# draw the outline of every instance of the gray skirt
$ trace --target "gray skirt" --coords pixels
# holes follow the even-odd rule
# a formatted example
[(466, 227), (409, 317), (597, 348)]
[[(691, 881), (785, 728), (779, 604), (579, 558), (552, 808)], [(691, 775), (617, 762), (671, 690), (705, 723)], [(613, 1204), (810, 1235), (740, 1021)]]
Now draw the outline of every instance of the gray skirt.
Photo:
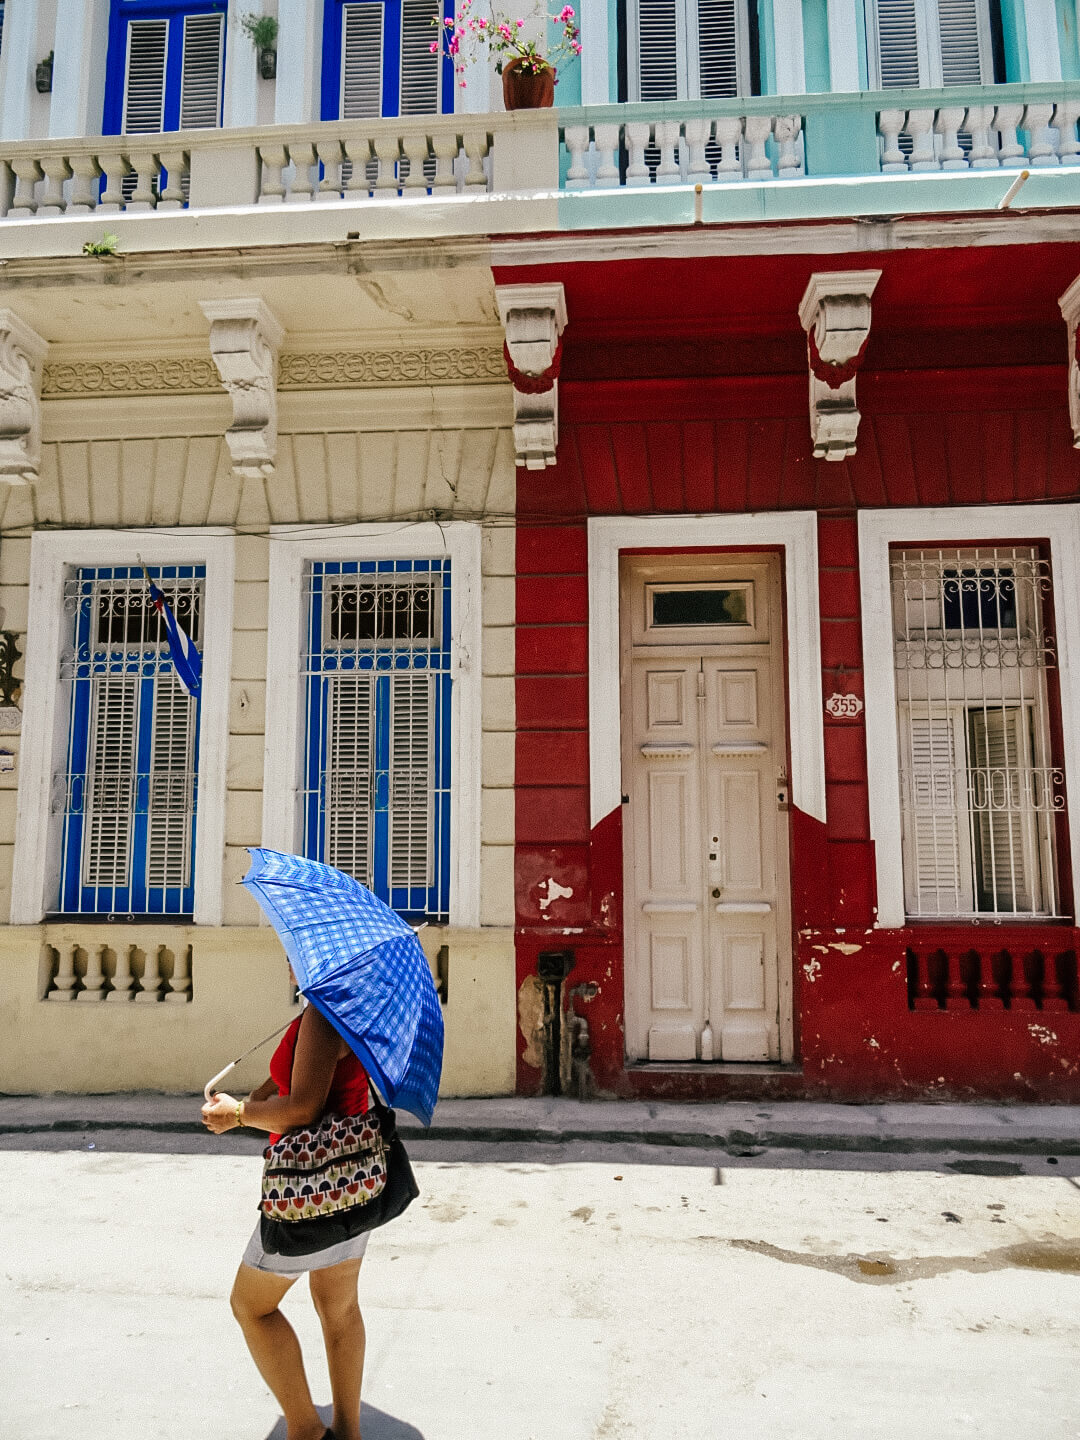
[(258, 1221), (242, 1257), (242, 1264), (260, 1271), (285, 1277), (298, 1277), (306, 1273), (326, 1269), (345, 1261), (361, 1259), (366, 1251), (369, 1233), (363, 1232), (355, 1237), (309, 1255), (299, 1256), (268, 1255), (261, 1244), (260, 1225)]

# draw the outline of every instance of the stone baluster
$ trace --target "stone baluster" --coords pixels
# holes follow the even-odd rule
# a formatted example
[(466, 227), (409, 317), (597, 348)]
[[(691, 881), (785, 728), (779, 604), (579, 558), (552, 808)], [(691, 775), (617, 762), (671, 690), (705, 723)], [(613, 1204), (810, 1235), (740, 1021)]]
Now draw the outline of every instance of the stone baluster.
[(52, 155), (45, 158), (42, 162), (45, 178), (43, 190), (38, 202), (37, 214), (41, 216), (60, 215), (66, 211), (65, 185), (72, 177), (73, 172), (66, 158), (62, 156)]
[(618, 188), (620, 181), (619, 158), (619, 126), (614, 123), (594, 126), (594, 146), (597, 160), (595, 184), (599, 188)]
[(918, 955), (916, 951), (909, 951), (909, 963), (914, 967), (914, 992), (912, 1004), (915, 1011), (936, 1011), (940, 1009), (934, 968), (935, 956), (931, 954)]
[(428, 140), (426, 135), (422, 133), (406, 134), (402, 139), (403, 159), (399, 164), (399, 171), (405, 191), (426, 192), (428, 183), (425, 168), (428, 156)]
[(157, 196), (155, 184), (159, 167), (156, 155), (151, 150), (141, 151), (131, 150), (128, 154), (128, 158), (136, 174), (136, 183), (126, 207), (129, 212), (142, 212), (156, 208)]
[(433, 136), (433, 149), (436, 160), (433, 187), (435, 191), (453, 190), (457, 188), (457, 179), (454, 167), (460, 151), (459, 139), (457, 135), (440, 132)]
[(1072, 101), (1058, 103), (1055, 108), (1051, 124), (1058, 130), (1058, 154), (1061, 165), (1074, 166), (1080, 164), (1080, 142), (1077, 137), (1077, 125), (1080, 118), (1080, 103)]
[(972, 141), (969, 156), (970, 169), (979, 170), (998, 168), (999, 163), (996, 142), (992, 136), (992, 126), (994, 111), (992, 106), (968, 107), (965, 124)]
[(995, 956), (991, 953), (983, 953), (978, 956), (978, 1010), (983, 1011), (999, 1011), (1004, 1009), (1004, 1000), (999, 976), (995, 973), (994, 964)]
[(910, 169), (914, 172), (936, 171), (940, 168), (935, 149), (934, 128), (935, 112), (931, 110), (909, 110), (906, 124), (903, 132), (912, 139), (912, 151), (910, 159)]
[(488, 178), (484, 165), (484, 159), (487, 152), (487, 139), (485, 134), (474, 131), (465, 133), (463, 139), (468, 165), (465, 176), (465, 186), (487, 186)]
[(318, 163), (314, 147), (311, 143), (297, 142), (288, 145), (290, 161), (293, 168), (291, 183), (285, 200), (289, 204), (308, 204), (312, 202), (316, 188), (313, 178), (313, 167)]
[(371, 144), (366, 137), (350, 137), (343, 141), (349, 173), (345, 185), (346, 197), (350, 199), (370, 196), (371, 185), (367, 169), (372, 162)]
[(934, 126), (935, 133), (941, 137), (940, 158), (941, 168), (946, 171), (964, 170), (968, 168), (968, 158), (958, 141), (958, 133), (963, 126), (966, 113), (964, 107), (943, 107), (938, 111)]
[(122, 210), (124, 206), (123, 184), (130, 170), (126, 157), (116, 152), (98, 154), (98, 162), (105, 177), (105, 182), (98, 206), (99, 212), (116, 212)]
[(767, 144), (772, 132), (772, 118), (768, 116), (746, 116), (744, 123), (744, 128), (748, 151), (746, 169), (748, 179), (770, 179), (773, 174), (772, 162), (767, 152)]
[(882, 173), (897, 173), (906, 172), (908, 168), (908, 161), (899, 144), (899, 135), (903, 130), (908, 116), (905, 110), (882, 110), (878, 117), (878, 129), (883, 141), (883, 151), (881, 163)]
[(75, 987), (78, 979), (75, 968), (77, 948), (69, 943), (57, 947), (58, 963), (57, 970), (53, 980), (55, 988), (48, 992), (48, 1001), (69, 1002), (76, 998)]
[(654, 125), (655, 142), (660, 151), (660, 159), (656, 174), (656, 185), (673, 185), (681, 183), (682, 178), (679, 157), (681, 125), (679, 121), (659, 121)]
[(118, 944), (116, 951), (116, 963), (112, 986), (106, 997), (107, 1003), (126, 1003), (131, 1000), (134, 979), (131, 962), (132, 945)]
[(158, 1003), (164, 981), (161, 969), (161, 957), (165, 946), (153, 947), (148, 945), (144, 953), (144, 966), (141, 987), (136, 991), (135, 1000), (137, 1004)]
[(690, 184), (710, 183), (712, 179), (711, 170), (706, 152), (706, 147), (711, 135), (711, 121), (703, 119), (690, 119), (685, 122), (685, 131), (687, 179)]
[(264, 205), (284, 203), (286, 193), (283, 172), (288, 162), (284, 146), (260, 146), (260, 156), (262, 164), (262, 177), (258, 203)]
[(376, 193), (398, 190), (397, 168), (397, 162), (400, 152), (400, 144), (397, 137), (381, 135), (372, 140), (372, 148), (378, 163), (378, 173), (373, 186)]
[(342, 172), (343, 158), (342, 142), (338, 139), (318, 140), (316, 150), (322, 170), (322, 176), (315, 199), (319, 202), (329, 202), (337, 200), (341, 197), (343, 186)]
[(1011, 963), (1009, 987), (1010, 993), (1010, 1008), (1015, 1011), (1032, 1011), (1037, 1008), (1026, 966), (1024, 953), (1015, 949), (1011, 954)]
[(947, 961), (945, 1004), (948, 1010), (967, 1010), (972, 1009), (967, 977), (965, 973), (965, 962), (969, 961), (969, 956), (956, 951), (949, 951)]
[(1029, 137), (1028, 152), (1029, 165), (1033, 168), (1047, 168), (1058, 164), (1056, 132), (1050, 127), (1054, 109), (1052, 104), (1026, 105), (1020, 127), (1027, 132)]
[(1001, 166), (1008, 167), (1024, 158), (1024, 150), (1017, 137), (1017, 133), (1024, 107), (1017, 105), (1000, 105), (995, 108), (993, 128), (998, 134), (999, 138), (998, 152)]
[(801, 135), (801, 116), (781, 116), (774, 119), (773, 132), (778, 148), (777, 166), (779, 178), (793, 178), (803, 171), (798, 149), (798, 141)]
[(83, 155), (72, 158), (71, 162), (74, 176), (67, 209), (68, 213), (91, 213), (97, 208), (99, 195), (101, 171), (94, 156)]
[(191, 947), (181, 945), (176, 948), (171, 986), (164, 996), (165, 1003), (182, 1004), (189, 1002), (192, 997), (191, 958)]
[(584, 159), (589, 147), (589, 126), (566, 126), (564, 134), (564, 141), (570, 157), (570, 162), (566, 178), (566, 189), (571, 190), (582, 190), (590, 187), (590, 175)]
[(720, 150), (720, 154), (717, 167), (717, 182), (743, 177), (744, 172), (742, 156), (740, 151), (743, 135), (743, 117), (727, 116), (717, 118), (715, 122), (715, 138)]
[(15, 190), (9, 216), (19, 218), (32, 216), (38, 208), (36, 193), (37, 184), (43, 177), (43, 170), (36, 159), (20, 156), (10, 162), (16, 178)]
[(165, 187), (162, 191), (158, 204), (159, 209), (172, 211), (184, 208), (187, 201), (187, 196), (184, 182), (189, 173), (189, 153), (182, 149), (171, 149), (161, 152), (159, 157), (165, 176)]
[(86, 973), (84, 977), (84, 987), (78, 994), (77, 999), (81, 1002), (101, 1002), (105, 997), (104, 985), (105, 981), (104, 961), (109, 949), (103, 944), (88, 950)]
[(626, 124), (624, 130), (629, 156), (626, 184), (629, 188), (650, 185), (650, 176), (645, 154), (651, 139), (651, 125), (646, 122), (631, 122)]
[(1042, 973), (1041, 986), (1041, 1008), (1045, 1011), (1062, 1013), (1069, 1011), (1069, 1000), (1059, 967), (1059, 957), (1052, 953), (1045, 953), (1040, 956)]

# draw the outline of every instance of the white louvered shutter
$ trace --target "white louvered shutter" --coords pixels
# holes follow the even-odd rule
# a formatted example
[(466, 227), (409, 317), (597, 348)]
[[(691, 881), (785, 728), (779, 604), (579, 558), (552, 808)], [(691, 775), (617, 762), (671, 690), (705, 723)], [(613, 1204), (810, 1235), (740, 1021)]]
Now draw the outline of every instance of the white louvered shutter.
[(390, 704), (390, 762), (391, 776), (390, 799), (390, 883), (393, 888), (428, 887), (432, 882), (432, 824), (434, 742), (434, 677), (424, 674), (392, 677)]
[(150, 887), (184, 887), (190, 882), (195, 722), (196, 701), (185, 694), (174, 673), (158, 675), (155, 685), (151, 755), (147, 849), (147, 882)]
[(379, 117), (382, 112), (382, 84), (384, 17), (383, 3), (366, 3), (343, 6), (340, 116), (344, 119)]
[(371, 885), (373, 720), (373, 684), (371, 675), (342, 674), (334, 677), (328, 682), (327, 723), (325, 860), (367, 885)]
[(679, 0), (638, 0), (637, 11), (638, 37), (638, 72), (639, 100), (647, 102), (679, 99), (680, 79)]
[(106, 675), (93, 679), (88, 763), (86, 813), (83, 842), (83, 884), (89, 887), (120, 887), (129, 884), (134, 813), (138, 733), (139, 677)]
[(938, 0), (938, 7), (942, 82), (945, 86), (982, 84), (989, 76), (984, 75), (985, 43), (985, 34), (988, 27), (981, 23), (983, 19), (980, 0)]
[(915, 916), (954, 915), (971, 909), (970, 865), (965, 861), (967, 779), (962, 757), (963, 737), (957, 734), (956, 716), (920, 716), (901, 711), (902, 770), (904, 775), (904, 813), (905, 883), (908, 914)]
[(129, 21), (123, 124), (124, 134), (161, 133), (164, 125), (165, 71), (169, 21), (163, 19)]
[(920, 86), (919, 42), (917, 10), (917, 0), (874, 0), (878, 49), (880, 83), (882, 88), (914, 88)]
[(224, 37), (224, 15), (219, 14), (185, 15), (183, 22), (183, 49), (180, 112), (180, 129), (219, 127), (221, 116)]
[(431, 54), (432, 37), (435, 32), (431, 24), (432, 8), (430, 0), (403, 0), (402, 11), (400, 90), (400, 115), (437, 114), (440, 108), (440, 80), (441, 54)]
[(1034, 900), (1033, 867), (1035, 849), (1030, 819), (1024, 812), (1024, 803), (1031, 790), (1029, 738), (1024, 728), (1025, 712), (1018, 706), (971, 709), (968, 719), (972, 792), (974, 803), (973, 827), (978, 910), (1006, 913), (1029, 913), (1038, 908)]
[(736, 97), (740, 91), (739, 39), (736, 6), (736, 0), (698, 0), (697, 19), (699, 94), (702, 99)]

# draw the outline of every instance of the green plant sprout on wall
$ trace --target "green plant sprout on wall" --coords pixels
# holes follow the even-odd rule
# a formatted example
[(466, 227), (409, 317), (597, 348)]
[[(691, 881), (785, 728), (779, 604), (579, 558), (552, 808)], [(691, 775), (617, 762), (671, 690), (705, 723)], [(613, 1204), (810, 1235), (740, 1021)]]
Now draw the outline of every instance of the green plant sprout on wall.
[(116, 234), (106, 233), (100, 241), (89, 241), (83, 244), (82, 253), (88, 256), (114, 256), (118, 253), (119, 238)]
[(277, 19), (268, 15), (257, 15), (251, 11), (242, 15), (240, 19), (241, 29), (247, 34), (256, 50), (273, 50), (276, 45), (279, 27)]

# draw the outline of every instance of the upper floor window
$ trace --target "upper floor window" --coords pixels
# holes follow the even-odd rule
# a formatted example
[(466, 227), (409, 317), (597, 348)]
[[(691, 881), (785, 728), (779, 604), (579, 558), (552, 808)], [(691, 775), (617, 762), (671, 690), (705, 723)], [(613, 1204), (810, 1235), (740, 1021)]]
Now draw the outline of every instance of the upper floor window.
[(867, 29), (872, 88), (906, 88), (988, 84), (994, 81), (993, 48), (988, 0), (866, 0)]
[(327, 120), (434, 114), (453, 110), (453, 69), (441, 54), (430, 52), (436, 33), (431, 23), (434, 7), (430, 0), (327, 0), (324, 18), (323, 47), (322, 118)]
[[(60, 680), (69, 697), (58, 891), (52, 908), (59, 914), (132, 915), (191, 915), (194, 908), (196, 765), (201, 704), (184, 691), (171, 660), (166, 632), (139, 566), (79, 567), (65, 580), (65, 609), (71, 629), (61, 655)], [(179, 624), (197, 647), (201, 644), (205, 571), (203, 566), (165, 566), (150, 572)]]
[(140, 134), (182, 129), (217, 127), (221, 122), (225, 40), (226, 0), (208, 0), (201, 4), (149, 4), (144, 0), (113, 0), (107, 70), (104, 127), (106, 133)]
[(627, 13), (630, 62), (630, 100), (637, 101), (726, 98), (750, 93), (750, 27), (744, 0), (629, 0)]
[(1064, 775), (1053, 759), (1051, 712), (1055, 678), (1055, 650), (1046, 619), (1050, 598), (1050, 563), (1032, 546), (901, 549), (892, 552), (891, 565), (905, 903), (910, 918), (1058, 916), (1062, 913), (1057, 873), (1058, 823), (1064, 812)]

